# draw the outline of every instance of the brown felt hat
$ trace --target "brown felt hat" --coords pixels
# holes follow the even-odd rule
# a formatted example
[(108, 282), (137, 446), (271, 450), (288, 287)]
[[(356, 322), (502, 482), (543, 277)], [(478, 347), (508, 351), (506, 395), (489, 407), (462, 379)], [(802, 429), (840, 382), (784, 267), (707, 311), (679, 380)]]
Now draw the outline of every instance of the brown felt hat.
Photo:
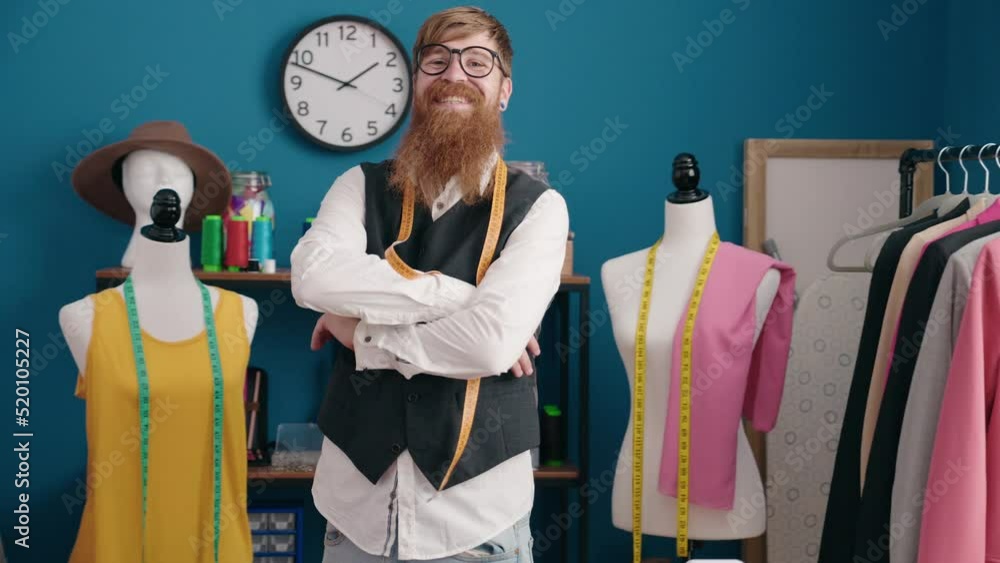
[(194, 176), (194, 188), (192, 199), (187, 205), (183, 228), (187, 231), (200, 232), (203, 216), (211, 214), (222, 214), (230, 202), (232, 186), (231, 175), (222, 160), (209, 150), (193, 142), (185, 126), (177, 121), (152, 121), (137, 126), (125, 140), (97, 149), (84, 158), (73, 171), (72, 184), (80, 197), (107, 215), (129, 225), (135, 225), (135, 215), (115, 174), (115, 168), (128, 153), (143, 149), (158, 150), (178, 157), (190, 167)]

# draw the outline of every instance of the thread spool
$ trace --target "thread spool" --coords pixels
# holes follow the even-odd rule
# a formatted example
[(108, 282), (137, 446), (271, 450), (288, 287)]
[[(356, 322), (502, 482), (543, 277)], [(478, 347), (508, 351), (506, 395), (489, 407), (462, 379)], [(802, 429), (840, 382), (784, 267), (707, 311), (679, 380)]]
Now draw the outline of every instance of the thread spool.
[(263, 216), (253, 220), (252, 247), (251, 258), (255, 259), (261, 262), (272, 257), (273, 239), (273, 230), (270, 218)]
[(543, 415), (541, 421), (541, 445), (540, 443), (542, 465), (552, 467), (562, 466), (565, 458), (564, 444), (562, 437), (562, 414), (559, 406), (550, 404), (543, 407)]
[(233, 216), (227, 226), (227, 236), (226, 241), (225, 264), (229, 271), (240, 271), (247, 268), (249, 257), (248, 223), (244, 217)]
[(201, 247), (201, 261), (203, 270), (207, 272), (219, 272), (222, 270), (223, 248), (222, 219), (220, 215), (206, 215), (203, 219)]

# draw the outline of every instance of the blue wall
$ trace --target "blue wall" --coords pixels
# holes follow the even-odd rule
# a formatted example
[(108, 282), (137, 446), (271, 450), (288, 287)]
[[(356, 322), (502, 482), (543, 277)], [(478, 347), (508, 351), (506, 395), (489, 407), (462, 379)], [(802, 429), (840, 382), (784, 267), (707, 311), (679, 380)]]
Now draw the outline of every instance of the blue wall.
[[(949, 5), (947, 20), (949, 41), (947, 55), (948, 65), (939, 76), (944, 77), (946, 86), (943, 94), (944, 106), (943, 111), (944, 119), (958, 136), (951, 144), (956, 146), (1000, 142), (997, 132), (1000, 127), (1000, 106), (997, 102), (995, 92), (1000, 80), (992, 69), (996, 44), (990, 37), (991, 31), (995, 31), (995, 23), (1000, 15), (1000, 4), (986, 0), (971, 0)], [(973, 162), (970, 171), (970, 191), (979, 191), (983, 178), (982, 169)], [(998, 177), (993, 167), (991, 173), (992, 193), (998, 193)], [(961, 179), (961, 170), (955, 165), (954, 169)], [(953, 189), (961, 185), (953, 183)]]
[[(988, 67), (962, 63), (941, 75), (941, 63), (965, 56), (967, 46), (991, 48), (990, 18), (948, 12), (942, 0), (897, 2), (896, 21), (892, 0), (837, 2), (778, 2), (771, 0), (710, 0), (698, 2), (546, 0), (539, 2), (484, 2), (510, 29), (516, 52), (514, 97), (505, 118), (511, 137), (508, 159), (543, 160), (568, 203), (576, 239), (576, 270), (594, 279), (592, 308), (606, 309), (598, 279), (604, 260), (649, 245), (662, 230), (662, 202), (669, 189), (670, 159), (680, 151), (693, 152), (701, 162), (704, 186), (713, 191), (721, 237), (738, 242), (741, 237), (742, 186), (740, 180), (742, 141), (747, 137), (936, 138), (939, 128), (954, 126), (968, 139), (981, 139), (1000, 114), (990, 97)], [(6, 327), (30, 331), (35, 357), (32, 385), (31, 552), (12, 547), (15, 456), (0, 461), (10, 477), (0, 493), (0, 529), (13, 561), (65, 561), (73, 541), (81, 510), (64, 506), (63, 495), (73, 495), (86, 466), (84, 404), (72, 397), (76, 367), (58, 335), (58, 308), (94, 290), (93, 271), (118, 263), (131, 231), (89, 208), (73, 194), (66, 171), (67, 153), (107, 118), (115, 128), (98, 145), (124, 138), (133, 127), (149, 119), (178, 119), (187, 124), (195, 139), (240, 168), (269, 170), (278, 217), (276, 252), (285, 268), (303, 218), (313, 214), (334, 177), (358, 161), (387, 158), (399, 137), (360, 155), (335, 155), (316, 148), (290, 129), (281, 130), (253, 159), (239, 145), (270, 127), (272, 112), (281, 107), (278, 88), (281, 54), (298, 31), (314, 20), (339, 12), (373, 16), (391, 1), (264, 2), (257, 0), (176, 1), (167, 3), (51, 1), (49, 17), (38, 0), (5, 1), (4, 20), (9, 43), (0, 49), (5, 75), (3, 157), (8, 204), (0, 207), (0, 259), (9, 266), (1, 310)], [(306, 349), (314, 315), (297, 310), (286, 291), (248, 293), (273, 308), (257, 332), (252, 361), (270, 370), (275, 386), (270, 428), (278, 421), (306, 421), (313, 418), (330, 358)], [(591, 461), (594, 475), (613, 467), (629, 412), (628, 384), (608, 326), (601, 326), (593, 336)], [(630, 552), (630, 534), (611, 528), (609, 492), (591, 505), (590, 561), (624, 560)], [(453, 2), (399, 0), (400, 11), (387, 24), (409, 46), (423, 18)], [(143, 100), (130, 109), (115, 100), (140, 85), (151, 66), (165, 75)], [(591, 161), (580, 150), (601, 136), (608, 120), (622, 123), (620, 135)], [(536, 531), (552, 523), (552, 513), (547, 505), (536, 510)], [(652, 542), (651, 554), (668, 555), (669, 543)], [(977, 101), (967, 110), (950, 107), (969, 97)], [(716, 547), (715, 553), (733, 553), (734, 543)], [(27, 42), (13, 45), (11, 33), (22, 34)], [(962, 39), (944, 49), (946, 34)], [(22, 18), (44, 24), (33, 31)], [(314, 513), (310, 531), (320, 530)]]

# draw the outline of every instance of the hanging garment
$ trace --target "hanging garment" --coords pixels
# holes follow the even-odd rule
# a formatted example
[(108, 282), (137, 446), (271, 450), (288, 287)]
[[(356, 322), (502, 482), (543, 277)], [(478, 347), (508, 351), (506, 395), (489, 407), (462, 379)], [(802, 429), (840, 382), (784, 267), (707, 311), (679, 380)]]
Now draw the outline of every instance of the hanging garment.
[[(731, 243), (721, 243), (707, 279), (695, 322), (691, 348), (690, 503), (710, 508), (731, 510), (734, 503), (737, 449), (741, 415), (750, 420), (756, 430), (766, 432), (773, 428), (778, 415), (786, 370), (794, 310), (794, 269), (768, 256)], [(677, 497), (681, 356), (686, 315), (681, 315), (673, 342), (671, 380), (660, 468), (659, 491), (665, 495)], [(756, 292), (766, 273), (773, 268), (780, 273), (779, 286), (756, 343)]]
[(995, 563), (1000, 560), (1000, 383), (1000, 334), (996, 329), (1000, 321), (1000, 241), (993, 241), (985, 246), (978, 260), (945, 388), (927, 484), (918, 558), (919, 563), (938, 563), (943, 561)]
[[(864, 556), (870, 561), (889, 561), (889, 550), (879, 549), (880, 557), (873, 559), (871, 547), (899, 535), (902, 523), (890, 523), (892, 488), (895, 477), (896, 459), (903, 416), (916, 360), (919, 356), (922, 340), (932, 336), (926, 333), (926, 325), (934, 296), (946, 265), (952, 254), (973, 241), (1000, 231), (1000, 222), (994, 221), (948, 235), (928, 245), (912, 278), (903, 306), (894, 350), (891, 360), (888, 382), (879, 412), (868, 469), (869, 478), (865, 482), (859, 514), (855, 554)], [(897, 533), (893, 534), (892, 524), (896, 524)]]
[(896, 462), (896, 478), (893, 485), (890, 522), (902, 524), (904, 528), (890, 547), (891, 560), (897, 563), (916, 563), (925, 488), (946, 379), (968, 297), (974, 269), (981, 251), (988, 242), (1000, 238), (1000, 234), (993, 234), (975, 241), (963, 247), (949, 259), (934, 299), (926, 330), (929, 336), (923, 340), (920, 353), (915, 366), (905, 410)]
[[(150, 413), (147, 515), (146, 519), (145, 563), (209, 563), (214, 560), (213, 469), (213, 382), (206, 331), (182, 341), (165, 342), (143, 332), (142, 338), (149, 381)], [(125, 304), (119, 289), (112, 288), (93, 295), (94, 321), (85, 370), (77, 378), (76, 396), (86, 400), (86, 421), (88, 448), (87, 498), (70, 563), (143, 563), (141, 473), (138, 386)], [(226, 563), (252, 561), (252, 546), (246, 509), (247, 473), (243, 388), (249, 353), (241, 296), (221, 289), (214, 316), (224, 381), (223, 448), (219, 560)]]
[(861, 495), (859, 466), (862, 423), (883, 316), (900, 255), (913, 236), (925, 228), (962, 215), (970, 207), (967, 200), (942, 217), (927, 217), (892, 233), (884, 243), (873, 268), (862, 329), (837, 449), (823, 529), (819, 561), (823, 563), (842, 563), (849, 560), (853, 551), (856, 518)]
[(767, 437), (768, 474), (765, 482), (768, 497), (767, 544), (768, 561), (779, 562), (814, 563), (817, 559), (837, 445), (860, 336), (858, 329), (864, 318), (871, 274), (829, 274), (819, 278), (804, 291), (796, 310), (790, 356), (781, 407), (782, 416)]
[(986, 208), (986, 202), (980, 201), (971, 205), (963, 215), (927, 228), (914, 236), (903, 251), (894, 278), (880, 332), (878, 347), (867, 399), (862, 430), (861, 463), (859, 469), (862, 489), (866, 481), (866, 474), (875, 426), (882, 399), (889, 363), (891, 359), (898, 325), (905, 297), (913, 275), (926, 247), (929, 243), (942, 237), (953, 229), (971, 221)]

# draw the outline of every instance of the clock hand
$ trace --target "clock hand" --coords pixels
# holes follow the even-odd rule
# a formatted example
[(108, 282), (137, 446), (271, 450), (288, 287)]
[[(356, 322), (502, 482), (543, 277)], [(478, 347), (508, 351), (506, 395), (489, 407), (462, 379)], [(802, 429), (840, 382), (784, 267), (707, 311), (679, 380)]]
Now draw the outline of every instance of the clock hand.
[(338, 90), (348, 86), (355, 88), (357, 87), (349, 83), (333, 77), (328, 75), (306, 66), (301, 65), (297, 63), (289, 63), (292, 65), (309, 71), (329, 79), (333, 80), (342, 84), (342, 85)]
[(384, 101), (367, 91), (363, 89), (357, 89), (357, 91), (365, 96), (370, 100), (378, 103), (381, 107), (386, 108), (391, 104)]
[(367, 68), (346, 82), (343, 82), (341, 86), (337, 90), (343, 89), (348, 86), (353, 86), (353, 82), (358, 78), (368, 72), (379, 64), (377, 61), (371, 65)]

